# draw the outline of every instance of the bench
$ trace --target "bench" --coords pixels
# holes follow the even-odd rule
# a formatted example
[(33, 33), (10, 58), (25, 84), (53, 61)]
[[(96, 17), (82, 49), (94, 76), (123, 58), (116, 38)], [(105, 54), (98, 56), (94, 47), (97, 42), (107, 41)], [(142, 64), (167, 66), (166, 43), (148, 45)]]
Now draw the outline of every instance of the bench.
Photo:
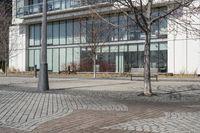
[[(144, 68), (131, 68), (130, 75), (131, 77), (131, 79), (132, 81), (132, 77), (144, 77)], [(151, 70), (151, 77), (156, 78), (156, 81), (158, 81), (158, 68), (151, 68), (150, 72)]]

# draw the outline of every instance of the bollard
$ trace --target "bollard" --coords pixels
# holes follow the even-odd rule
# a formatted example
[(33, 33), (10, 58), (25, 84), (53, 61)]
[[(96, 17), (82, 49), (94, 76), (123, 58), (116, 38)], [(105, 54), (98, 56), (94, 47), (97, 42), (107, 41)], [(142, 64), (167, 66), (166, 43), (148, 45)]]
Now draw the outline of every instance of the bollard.
[(37, 65), (35, 65), (34, 68), (34, 77), (37, 78)]

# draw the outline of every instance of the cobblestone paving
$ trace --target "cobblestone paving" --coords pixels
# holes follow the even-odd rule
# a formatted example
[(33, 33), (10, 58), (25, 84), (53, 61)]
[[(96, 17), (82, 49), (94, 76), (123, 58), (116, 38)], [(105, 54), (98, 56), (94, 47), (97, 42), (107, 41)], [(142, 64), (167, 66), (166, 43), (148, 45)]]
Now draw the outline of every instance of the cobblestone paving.
[(104, 129), (117, 129), (133, 131), (142, 131), (149, 132), (168, 133), (199, 133), (200, 131), (200, 112), (165, 112), (165, 116), (163, 117), (146, 119), (136, 120), (129, 121), (127, 122), (114, 125), (103, 128)]
[(30, 131), (40, 125), (40, 124), (53, 119), (62, 117), (63, 116), (69, 114), (75, 110), (79, 110), (83, 109), (88, 110), (121, 111), (126, 111), (129, 109), (125, 105), (110, 101), (107, 101), (103, 99), (93, 99), (86, 97), (68, 95), (48, 93), (33, 93), (18, 91), (8, 91), (0, 90), (0, 125), (10, 127), (17, 128), (17, 129)]

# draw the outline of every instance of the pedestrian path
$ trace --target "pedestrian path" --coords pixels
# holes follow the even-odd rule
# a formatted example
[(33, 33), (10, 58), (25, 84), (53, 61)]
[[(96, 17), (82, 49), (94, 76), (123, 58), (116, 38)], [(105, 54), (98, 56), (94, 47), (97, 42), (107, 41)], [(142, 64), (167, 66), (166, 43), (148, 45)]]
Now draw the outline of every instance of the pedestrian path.
[(118, 111), (128, 111), (128, 107), (122, 104), (119, 104), (115, 102), (110, 101), (106, 101), (105, 99), (97, 99), (79, 96), (67, 95), (62, 94), (44, 93), (38, 93), (18, 91), (10, 91), (0, 90), (0, 124), (1, 126), (5, 126), (22, 130), (30, 131), (34, 129), (41, 124), (50, 120), (56, 119), (69, 114), (73, 112), (75, 110), (85, 110)]

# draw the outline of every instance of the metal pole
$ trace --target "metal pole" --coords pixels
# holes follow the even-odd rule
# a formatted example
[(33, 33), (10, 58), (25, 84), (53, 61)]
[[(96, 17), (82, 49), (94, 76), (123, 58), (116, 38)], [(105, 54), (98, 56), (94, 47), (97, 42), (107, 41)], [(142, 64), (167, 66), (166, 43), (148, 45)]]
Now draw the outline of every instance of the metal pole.
[(37, 78), (37, 65), (35, 65), (34, 68), (34, 77)]
[(41, 46), (41, 53), (40, 66), (40, 70), (38, 84), (38, 90), (40, 91), (44, 91), (49, 90), (49, 87), (48, 72), (47, 55), (47, 0), (43, 0), (43, 9), (42, 26), (42, 36), (41, 43), (42, 41)]

